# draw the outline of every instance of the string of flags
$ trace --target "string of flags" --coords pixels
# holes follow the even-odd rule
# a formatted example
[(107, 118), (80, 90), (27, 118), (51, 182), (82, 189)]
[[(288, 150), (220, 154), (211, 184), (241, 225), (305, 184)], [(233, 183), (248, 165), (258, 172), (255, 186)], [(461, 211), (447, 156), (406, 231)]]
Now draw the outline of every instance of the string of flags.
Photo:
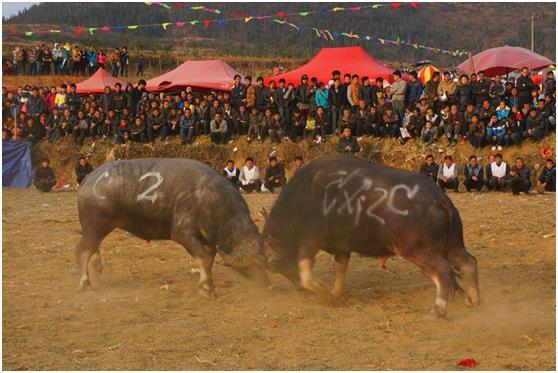
[[(469, 52), (465, 50), (453, 50), (429, 46), (399, 38), (395, 40), (357, 33), (353, 31), (342, 32), (297, 24), (290, 22), (285, 19), (293, 15), (282, 12), (277, 13), (279, 14), (262, 16), (238, 15), (228, 18), (181, 21), (138, 25), (121, 25), (97, 27), (74, 27), (62, 29), (41, 29), (34, 31), (19, 32), (14, 26), (10, 31), (3, 31), (3, 36), (22, 36), (31, 37), (36, 34), (59, 33), (74, 33), (77, 37), (87, 32), (90, 36), (99, 31), (110, 32), (108, 31), (121, 32), (148, 28), (161, 27), (166, 31), (173, 28), (183, 28), (187, 25), (192, 26), (203, 25), (204, 30), (213, 25), (221, 26), (233, 21), (243, 21), (243, 25), (255, 21), (270, 21), (287, 26), (300, 32), (311, 32), (317, 37), (329, 41), (342, 38), (348, 38), (360, 41), (368, 41), (390, 46), (407, 46), (417, 49), (425, 50), (430, 53), (459, 57), (466, 56)], [(317, 11), (301, 12), (295, 14), (304, 16), (312, 13), (323, 12), (339, 12), (347, 10), (353, 11), (384, 6), (389, 6), (389, 4), (376, 4), (363, 6), (344, 8), (339, 7), (322, 9)], [(200, 6), (190, 6), (190, 10), (203, 10), (217, 14), (221, 14), (219, 10)], [(170, 5), (166, 3), (145, 3), (152, 5), (157, 5), (165, 7), (176, 7), (181, 3), (174, 3)], [(392, 3), (391, 7), (395, 9), (400, 8), (402, 3)], [(405, 3), (415, 8), (417, 3)]]

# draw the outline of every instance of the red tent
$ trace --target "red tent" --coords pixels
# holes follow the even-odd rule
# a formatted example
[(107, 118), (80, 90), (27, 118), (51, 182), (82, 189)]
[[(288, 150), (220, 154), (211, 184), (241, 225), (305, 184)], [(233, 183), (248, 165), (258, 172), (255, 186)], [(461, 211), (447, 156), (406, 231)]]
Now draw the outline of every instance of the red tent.
[(105, 86), (109, 86), (114, 89), (114, 85), (117, 83), (121, 83), (123, 90), (126, 84), (126, 83), (114, 77), (108, 73), (102, 68), (99, 68), (91, 77), (81, 82), (76, 84), (76, 92), (79, 94), (104, 93)]
[(474, 68), (471, 64), (470, 58), (459, 65), (457, 69), (463, 71), (467, 74), (475, 72), (484, 71), (486, 75), (490, 77), (496, 75), (504, 75), (512, 71), (520, 69), (525, 66), (533, 70), (537, 70), (548, 66), (554, 64), (553, 61), (543, 56), (524, 48), (505, 46), (486, 50), (472, 57)]
[(267, 85), (271, 79), (277, 81), (283, 77), (287, 83), (293, 83), (296, 85), (300, 84), (300, 79), (303, 74), (307, 74), (309, 78), (316, 77), (319, 82), (326, 83), (331, 80), (333, 70), (339, 70), (343, 76), (345, 73), (356, 74), (360, 77), (367, 76), (372, 80), (381, 76), (384, 80), (393, 81), (392, 76), (394, 69), (387, 67), (368, 54), (363, 48), (358, 46), (354, 47), (324, 48), (311, 60), (306, 64), (294, 70), (281, 74), (264, 78)]
[(234, 76), (239, 73), (224, 61), (220, 60), (188, 60), (175, 69), (160, 76), (147, 81), (146, 89), (150, 91), (154, 91), (176, 89), (174, 90), (184, 89), (189, 86), (193, 88), (204, 89), (212, 89), (224, 91), (230, 91), (234, 82)]

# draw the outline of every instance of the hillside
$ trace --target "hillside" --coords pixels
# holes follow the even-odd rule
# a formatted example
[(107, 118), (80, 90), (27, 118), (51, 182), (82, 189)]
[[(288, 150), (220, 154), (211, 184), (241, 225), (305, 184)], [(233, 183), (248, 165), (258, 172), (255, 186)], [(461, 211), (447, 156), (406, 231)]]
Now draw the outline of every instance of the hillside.
[[(92, 35), (85, 31), (78, 37), (72, 34), (64, 34), (64, 39), (79, 40), (84, 43), (104, 46), (108, 41), (117, 45), (125, 44), (144, 49), (160, 47), (169, 49), (173, 47), (208, 48), (217, 53), (250, 56), (309, 56), (322, 47), (360, 44), (380, 59), (405, 62), (409, 63), (424, 58), (429, 58), (440, 64), (455, 65), (461, 62), (463, 58), (438, 55), (407, 46), (393, 46), (345, 38), (328, 41), (318, 38), (309, 28), (314, 27), (340, 32), (351, 32), (381, 37), (394, 40), (398, 38), (430, 46), (451, 49), (467, 49), (475, 53), (488, 48), (505, 44), (530, 48), (530, 24), (531, 12), (536, 14), (535, 51), (553, 59), (556, 53), (555, 18), (555, 3), (420, 3), (416, 9), (405, 3), (395, 10), (392, 6), (351, 12), (321, 13), (287, 17), (287, 21), (304, 26), (306, 31), (302, 32), (269, 20), (250, 22), (246, 24), (242, 21), (215, 23), (204, 29), (203, 22), (165, 32), (161, 26), (143, 30), (112, 32), (109, 40), (104, 32), (97, 32)], [(148, 6), (143, 3), (41, 3), (3, 22), (4, 30), (37, 30), (44, 25), (99, 27), (106, 26), (145, 24), (210, 19), (214, 20), (241, 16), (276, 15), (280, 12), (291, 13), (295, 12), (314, 11), (324, 8), (358, 6), (366, 3), (214, 3), (207, 5), (220, 10), (220, 14), (180, 9), (167, 9), (157, 6)], [(31, 39), (51, 41), (61, 39), (59, 34), (32, 35)], [(3, 40), (5, 44), (22, 37), (6, 35)]]

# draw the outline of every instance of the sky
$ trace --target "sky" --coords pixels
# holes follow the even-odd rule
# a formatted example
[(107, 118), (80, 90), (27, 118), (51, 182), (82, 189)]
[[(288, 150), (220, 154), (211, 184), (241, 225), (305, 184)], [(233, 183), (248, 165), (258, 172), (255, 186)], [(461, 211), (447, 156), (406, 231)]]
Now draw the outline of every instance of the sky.
[(13, 15), (17, 14), (18, 12), (35, 4), (37, 4), (40, 2), (8, 2), (2, 1), (2, 13), (3, 17), (8, 18)]

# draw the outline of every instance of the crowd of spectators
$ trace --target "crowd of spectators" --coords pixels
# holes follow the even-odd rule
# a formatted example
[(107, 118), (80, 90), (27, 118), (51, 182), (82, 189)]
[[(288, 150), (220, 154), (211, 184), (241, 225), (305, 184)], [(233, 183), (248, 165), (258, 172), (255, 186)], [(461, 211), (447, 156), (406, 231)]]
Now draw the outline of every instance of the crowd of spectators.
[[(26, 48), (22, 45), (18, 45), (13, 49), (12, 59), (4, 62), (3, 71), (4, 75), (28, 75), (32, 76), (45, 75), (92, 75), (100, 68), (110, 71), (113, 77), (128, 77), (129, 72), (130, 58), (127, 47), (117, 48), (110, 50), (96, 49), (92, 47), (87, 48), (79, 45), (72, 46), (67, 43), (61, 46), (59, 43), (55, 43), (52, 48), (46, 44), (33, 46)], [(139, 54), (136, 64), (137, 69), (136, 75), (143, 76), (145, 64), (145, 58)]]
[(395, 137), (402, 144), (414, 137), (426, 147), (435, 142), (443, 142), (449, 145), (468, 141), (478, 149), (487, 145), (499, 150), (506, 146), (517, 145), (528, 139), (539, 141), (555, 130), (556, 120), (555, 100), (556, 92), (554, 76), (550, 71), (542, 87), (533, 83), (528, 69), (524, 68), (516, 81), (503, 82), (499, 75), (490, 80), (482, 73), (460, 76), (459, 83), (452, 79), (449, 72), (435, 73), (423, 88), (414, 71), (406, 81), (396, 70), (392, 85), (378, 77), (373, 83), (368, 77), (333, 72), (331, 81), (326, 84), (304, 74), (298, 86), (281, 79), (266, 86), (262, 77), (258, 77), (255, 85), (248, 75), (242, 84), (240, 76), (236, 76), (231, 91), (196, 93), (189, 87), (182, 91), (167, 93), (147, 92), (142, 78), (137, 85), (107, 87), (102, 95), (78, 95), (74, 84), (46, 87), (18, 87), (16, 91), (3, 90), (3, 138), (39, 140), (45, 138), (51, 141), (71, 135), (79, 145), (88, 137), (112, 140), (116, 143), (164, 141), (173, 136), (179, 136), (183, 144), (190, 143), (195, 136), (209, 135), (214, 143), (232, 142), (240, 136), (247, 136), (247, 141), (268, 139), (273, 142), (306, 140), (315, 144), (325, 142), (333, 135), (340, 136), (344, 128), (349, 128), (351, 136)]

